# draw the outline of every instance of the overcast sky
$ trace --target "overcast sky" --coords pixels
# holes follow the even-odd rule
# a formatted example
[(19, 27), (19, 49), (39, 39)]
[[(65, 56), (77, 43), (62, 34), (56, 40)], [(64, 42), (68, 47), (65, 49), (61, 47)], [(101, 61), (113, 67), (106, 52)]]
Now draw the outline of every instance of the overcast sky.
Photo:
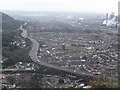
[(33, 11), (72, 11), (87, 12), (105, 13), (108, 12), (117, 12), (118, 10), (118, 1), (120, 0), (0, 0), (0, 10), (18, 10)]

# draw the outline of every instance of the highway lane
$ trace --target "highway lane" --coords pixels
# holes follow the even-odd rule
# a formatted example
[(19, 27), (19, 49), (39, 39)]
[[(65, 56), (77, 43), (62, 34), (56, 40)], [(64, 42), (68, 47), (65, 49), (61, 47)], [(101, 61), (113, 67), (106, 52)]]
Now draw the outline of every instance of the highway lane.
[(1, 72), (13, 72), (18, 71), (16, 72), (20, 71), (18, 72), (23, 71), (34, 71), (30, 69), (31, 70), (25, 69), (0, 69)]
[(74, 70), (65, 68), (63, 67), (52, 65), (48, 63), (46, 63), (42, 61), (39, 60), (37, 56), (37, 55), (39, 48), (39, 43), (35, 40), (27, 36), (27, 31), (21, 27), (20, 29), (23, 31), (21, 35), (22, 35), (22, 37), (30, 39), (30, 40), (32, 43), (32, 48), (29, 54), (29, 55), (34, 62), (38, 63), (38, 64), (46, 67), (55, 69), (63, 71), (77, 75), (81, 75), (94, 77), (93, 76), (93, 74), (92, 74), (88, 72), (89, 73), (81, 71), (78, 72)]
[(23, 26), (20, 26), (20, 30), (22, 30), (21, 36), (25, 38), (27, 38), (27, 32), (24, 28), (23, 30)]

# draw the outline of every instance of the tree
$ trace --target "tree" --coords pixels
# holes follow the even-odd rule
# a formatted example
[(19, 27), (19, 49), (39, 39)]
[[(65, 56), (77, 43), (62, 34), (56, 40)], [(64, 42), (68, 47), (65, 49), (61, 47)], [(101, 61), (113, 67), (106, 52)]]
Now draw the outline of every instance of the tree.
[(64, 50), (65, 52), (66, 48), (65, 45), (62, 45), (62, 50)]

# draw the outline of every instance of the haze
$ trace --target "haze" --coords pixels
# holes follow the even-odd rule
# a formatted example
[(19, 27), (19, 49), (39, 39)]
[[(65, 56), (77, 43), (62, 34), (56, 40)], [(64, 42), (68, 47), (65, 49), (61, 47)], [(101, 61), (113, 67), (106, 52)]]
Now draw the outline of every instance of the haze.
[(68, 11), (83, 12), (91, 12), (100, 13), (113, 12), (117, 12), (118, 10), (118, 1), (120, 0), (0, 0), (0, 10), (17, 10), (32, 11)]

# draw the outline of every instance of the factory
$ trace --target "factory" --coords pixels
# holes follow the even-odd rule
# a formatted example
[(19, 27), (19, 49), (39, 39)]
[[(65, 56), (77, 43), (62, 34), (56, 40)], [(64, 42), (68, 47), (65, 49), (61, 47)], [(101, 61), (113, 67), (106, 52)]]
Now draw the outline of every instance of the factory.
[(107, 26), (108, 27), (117, 27), (118, 21), (118, 17), (119, 16), (115, 15), (115, 13), (111, 12), (113, 13), (109, 14), (107, 12), (105, 20), (103, 21), (103, 25)]

